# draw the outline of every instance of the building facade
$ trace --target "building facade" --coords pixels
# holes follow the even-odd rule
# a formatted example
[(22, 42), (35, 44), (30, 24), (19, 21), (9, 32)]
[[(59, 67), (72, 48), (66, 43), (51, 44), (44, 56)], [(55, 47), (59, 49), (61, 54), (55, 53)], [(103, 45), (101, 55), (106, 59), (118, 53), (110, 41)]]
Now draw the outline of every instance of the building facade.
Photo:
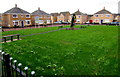
[(0, 13), (0, 26), (2, 26), (2, 13)]
[(20, 27), (29, 26), (33, 25), (31, 23), (31, 14), (28, 12), (16, 6), (18, 5), (16, 3), (15, 7), (5, 12), (4, 12), (2, 16), (3, 16), (2, 19), (3, 17), (3, 21), (2, 26), (5, 27), (15, 27), (19, 26)]
[(113, 22), (114, 18), (114, 15), (112, 13), (105, 9), (105, 6), (104, 8), (93, 15), (92, 20), (93, 18), (93, 23), (99, 23), (100, 24)]
[(69, 20), (70, 12), (66, 11), (68, 12), (60, 12), (60, 13), (57, 17), (57, 21), (68, 22), (69, 22)]
[(60, 14), (56, 13), (51, 13), (51, 19), (52, 23), (57, 22), (57, 16)]
[(41, 10), (40, 9), (39, 7), (38, 10), (34, 11), (32, 14), (32, 24), (34, 25), (38, 25), (51, 24), (51, 15)]
[[(72, 13), (76, 15), (76, 22), (74, 23), (82, 24), (86, 23), (88, 18), (87, 14), (85, 14), (79, 11), (79, 8), (78, 11), (77, 11), (74, 13)], [(72, 18), (72, 15), (71, 13), (69, 20), (70, 18), (70, 22)]]

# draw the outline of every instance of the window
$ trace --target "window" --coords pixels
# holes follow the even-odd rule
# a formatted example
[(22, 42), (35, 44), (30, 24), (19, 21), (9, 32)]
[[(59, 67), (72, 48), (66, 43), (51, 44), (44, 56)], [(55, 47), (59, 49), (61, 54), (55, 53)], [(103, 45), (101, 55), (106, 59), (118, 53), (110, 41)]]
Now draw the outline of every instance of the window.
[(23, 17), (23, 15), (20, 16)]
[(77, 22), (80, 22), (80, 19), (76, 19)]
[(30, 15), (26, 15), (26, 18), (30, 18)]
[(26, 25), (32, 24), (30, 22), (30, 20), (26, 20)]
[(50, 20), (47, 20), (47, 23), (50, 23)]
[(98, 17), (98, 15), (95, 15), (95, 17)]
[(38, 17), (41, 18), (42, 18), (42, 16)]
[(47, 18), (50, 18), (50, 16), (47, 16)]
[(110, 15), (106, 15), (106, 17), (110, 17)]
[(13, 17), (14, 18), (18, 18), (18, 15), (14, 14)]
[(101, 18), (102, 17), (105, 15), (101, 14)]
[(105, 19), (104, 22), (109, 22), (111, 20), (109, 19)]
[(99, 22), (99, 19), (95, 19), (94, 22)]
[(14, 20), (16, 21), (13, 21), (13, 25), (17, 25), (15, 26), (19, 25), (19, 21), (18, 20)]
[(77, 17), (80, 18), (80, 16)]
[(39, 20), (39, 24), (43, 24), (45, 22), (43, 20)]

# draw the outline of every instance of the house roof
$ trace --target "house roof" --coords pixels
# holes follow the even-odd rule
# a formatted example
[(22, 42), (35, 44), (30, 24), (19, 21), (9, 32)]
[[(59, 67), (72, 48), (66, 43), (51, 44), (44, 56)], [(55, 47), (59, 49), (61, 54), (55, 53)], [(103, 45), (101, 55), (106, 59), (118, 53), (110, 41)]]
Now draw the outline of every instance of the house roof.
[(60, 12), (61, 15), (62, 13), (65, 17), (66, 14), (70, 14), (70, 12), (68, 11), (64, 12)]
[(78, 11), (77, 11), (74, 13), (72, 14), (78, 15), (82, 15), (83, 13), (79, 11), (79, 8)]
[(17, 13), (15, 14), (19, 13), (26, 14), (30, 14), (30, 13), (18, 7), (17, 8), (17, 4), (15, 4), (15, 7), (3, 13), (4, 14), (13, 14)]
[(56, 13), (51, 13), (52, 16), (58, 16), (60, 14)]
[(35, 11), (31, 14), (36, 15), (49, 15), (49, 16), (51, 15), (39, 9), (41, 8), (38, 8), (38, 10)]
[(94, 14), (113, 14), (111, 12), (105, 9), (105, 6), (104, 8), (96, 13)]

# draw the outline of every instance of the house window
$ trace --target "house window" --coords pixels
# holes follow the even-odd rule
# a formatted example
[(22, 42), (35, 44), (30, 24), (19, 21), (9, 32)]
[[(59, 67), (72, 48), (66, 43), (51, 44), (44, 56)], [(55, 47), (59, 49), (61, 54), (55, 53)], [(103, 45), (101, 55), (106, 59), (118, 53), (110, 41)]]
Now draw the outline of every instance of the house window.
[(13, 21), (13, 23), (14, 26), (17, 25), (15, 26), (19, 25), (19, 21), (17, 20)]
[(42, 16), (38, 17), (41, 18), (42, 18)]
[(98, 15), (95, 15), (95, 17), (98, 17)]
[(101, 17), (105, 16), (103, 15), (102, 13)]
[(26, 20), (26, 25), (30, 25), (30, 23), (31, 25), (30, 20)]
[(50, 20), (47, 20), (47, 23), (50, 23)]
[(75, 20), (78, 22), (80, 22), (80, 19)]
[(110, 15), (106, 15), (106, 17), (110, 17)]
[(95, 19), (94, 22), (99, 22), (99, 19)]
[(80, 18), (80, 16), (77, 17)]
[(13, 17), (14, 18), (18, 18), (18, 15), (14, 14)]
[(50, 16), (47, 16), (47, 18), (50, 18)]
[(23, 15), (20, 16), (23, 17)]
[(26, 15), (26, 18), (30, 18), (30, 15)]
[(104, 19), (104, 22), (110, 22), (110, 19)]

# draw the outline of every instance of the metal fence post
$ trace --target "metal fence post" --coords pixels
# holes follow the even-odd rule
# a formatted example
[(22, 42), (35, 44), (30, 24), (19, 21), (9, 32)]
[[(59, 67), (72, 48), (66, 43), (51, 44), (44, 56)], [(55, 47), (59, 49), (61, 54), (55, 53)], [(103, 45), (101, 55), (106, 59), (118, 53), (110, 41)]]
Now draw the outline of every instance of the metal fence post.
[(32, 71), (31, 74), (32, 77), (36, 76), (35, 75), (35, 71)]
[(20, 77), (22, 77), (22, 69), (21, 68), (22, 64), (20, 63), (19, 62), (18, 66), (20, 69)]
[(2, 76), (4, 77), (4, 71), (3, 73), (4, 69), (4, 60), (3, 56), (5, 53), (6, 52), (2, 52)]
[(10, 66), (10, 58), (9, 60), (10, 56), (9, 54), (6, 54), (4, 55), (6, 68), (7, 77), (11, 77), (11, 73)]
[[(2, 51), (0, 49), (0, 68), (2, 68)], [(2, 69), (0, 69), (0, 77), (2, 77)]]
[(10, 56), (10, 60), (11, 70), (11, 76), (14, 77), (13, 67), (12, 66), (12, 62), (13, 58), (11, 57)]
[(24, 69), (26, 72), (26, 77), (28, 77), (28, 71), (27, 73), (28, 67), (25, 67)]
[(17, 77), (17, 63), (16, 65), (17, 61), (18, 60), (14, 60), (15, 67), (16, 77)]

